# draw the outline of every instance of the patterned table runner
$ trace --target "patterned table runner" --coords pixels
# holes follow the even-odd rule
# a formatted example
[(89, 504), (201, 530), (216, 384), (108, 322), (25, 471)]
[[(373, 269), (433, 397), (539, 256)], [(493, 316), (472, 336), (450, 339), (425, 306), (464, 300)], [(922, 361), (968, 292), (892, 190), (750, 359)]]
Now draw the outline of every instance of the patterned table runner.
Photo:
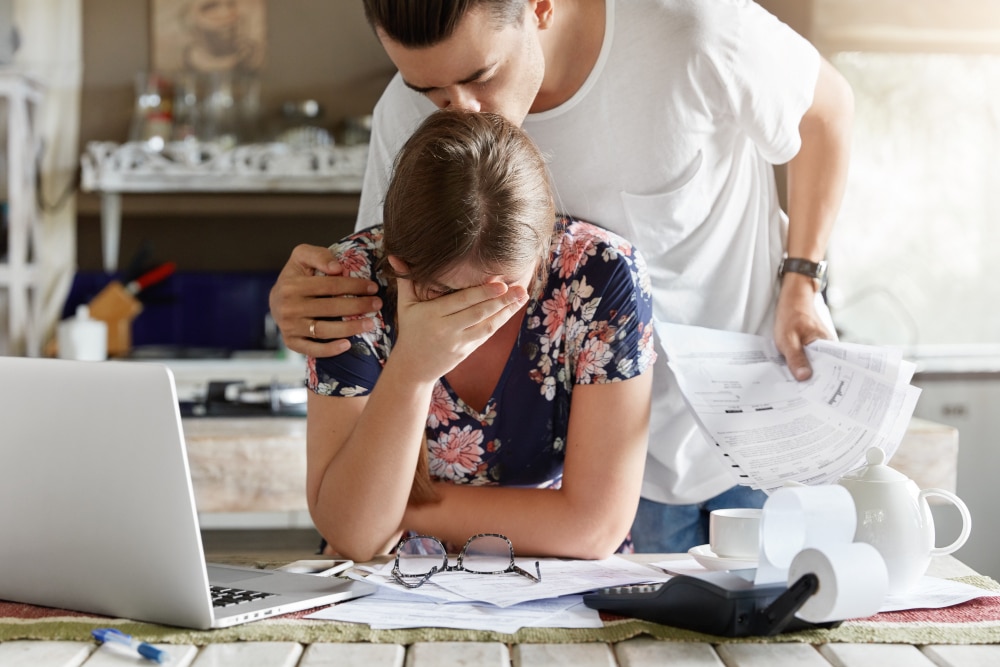
[(954, 579), (998, 593), (944, 609), (923, 609), (881, 613), (869, 618), (849, 620), (832, 630), (810, 630), (771, 637), (723, 638), (639, 620), (606, 616), (604, 627), (597, 629), (525, 628), (513, 634), (440, 628), (373, 630), (367, 625), (304, 619), (311, 610), (218, 630), (199, 631), (0, 601), (0, 641), (27, 639), (89, 641), (91, 629), (112, 625), (147, 642), (205, 645), (210, 643), (242, 641), (363, 642), (405, 644), (432, 641), (496, 641), (506, 643), (558, 643), (615, 642), (642, 635), (669, 641), (724, 643), (739, 642), (802, 642), (816, 644), (828, 643), (973, 644), (1000, 643), (1000, 584), (986, 576), (968, 576)]

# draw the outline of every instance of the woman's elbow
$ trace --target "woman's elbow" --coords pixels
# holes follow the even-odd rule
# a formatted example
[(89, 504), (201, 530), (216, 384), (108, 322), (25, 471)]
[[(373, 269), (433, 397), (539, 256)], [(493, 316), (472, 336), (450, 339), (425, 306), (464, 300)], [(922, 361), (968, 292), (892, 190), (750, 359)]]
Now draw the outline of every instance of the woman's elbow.
[(597, 520), (593, 520), (576, 532), (571, 557), (588, 560), (603, 560), (616, 553), (628, 537), (633, 516), (630, 514), (627, 518), (618, 515), (605, 517)]
[(382, 554), (383, 550), (373, 545), (355, 544), (347, 544), (339, 545), (335, 542), (328, 542), (332, 550), (343, 557), (359, 563), (373, 560), (377, 556)]
[(585, 560), (602, 560), (610, 557), (615, 553), (625, 540), (625, 535), (617, 537), (612, 534), (607, 534), (603, 535), (595, 535), (589, 538), (585, 538), (576, 544), (570, 557)]
[(344, 558), (348, 558), (357, 562), (366, 562), (386, 552), (390, 537), (379, 540), (373, 529), (362, 526), (356, 527), (344, 524), (343, 517), (339, 520), (329, 517), (310, 502), (309, 512), (314, 525), (327, 544), (331, 551)]
[(359, 534), (351, 535), (345, 534), (343, 527), (323, 527), (317, 522), (316, 527), (327, 543), (330, 550), (341, 557), (350, 559), (356, 562), (366, 562), (387, 552), (387, 540), (373, 540), (370, 535)]
[(596, 543), (590, 546), (573, 556), (575, 558), (583, 560), (603, 560), (613, 556), (617, 549), (621, 544), (621, 540), (612, 547), (610, 543), (604, 542)]

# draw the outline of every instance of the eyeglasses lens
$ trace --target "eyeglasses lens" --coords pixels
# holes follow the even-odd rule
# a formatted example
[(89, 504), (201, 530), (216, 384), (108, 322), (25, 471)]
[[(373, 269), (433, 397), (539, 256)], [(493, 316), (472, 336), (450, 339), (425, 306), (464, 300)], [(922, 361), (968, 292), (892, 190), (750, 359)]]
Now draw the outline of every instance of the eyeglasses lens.
[(476, 537), (467, 544), (462, 564), (466, 571), (478, 573), (489, 573), (502, 572), (508, 570), (513, 562), (513, 552), (510, 542), (502, 537), (486, 535)]
[(423, 575), (436, 568), (441, 569), (446, 555), (445, 547), (436, 539), (421, 537), (415, 537), (405, 541), (398, 550), (398, 556), (399, 570), (402, 575)]

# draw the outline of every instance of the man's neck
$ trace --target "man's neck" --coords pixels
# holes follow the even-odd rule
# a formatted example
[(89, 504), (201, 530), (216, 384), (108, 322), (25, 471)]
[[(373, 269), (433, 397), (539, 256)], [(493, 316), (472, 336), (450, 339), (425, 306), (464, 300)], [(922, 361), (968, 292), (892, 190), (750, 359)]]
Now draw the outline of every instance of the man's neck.
[(605, 38), (606, 11), (605, 0), (560, 0), (557, 4), (551, 28), (542, 32), (540, 36), (546, 64), (545, 74), (539, 91), (530, 110), (534, 113), (552, 109), (566, 102), (581, 88), (596, 64)]

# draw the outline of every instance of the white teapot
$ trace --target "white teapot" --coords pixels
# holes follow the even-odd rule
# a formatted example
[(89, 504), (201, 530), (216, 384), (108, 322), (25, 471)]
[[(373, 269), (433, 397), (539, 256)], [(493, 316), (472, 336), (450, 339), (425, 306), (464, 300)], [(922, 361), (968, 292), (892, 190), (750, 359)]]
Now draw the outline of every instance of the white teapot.
[[(913, 480), (884, 464), (885, 454), (880, 448), (870, 448), (866, 455), (868, 465), (848, 473), (838, 482), (850, 492), (856, 506), (857, 516), (856, 542), (866, 542), (875, 546), (885, 560), (889, 578), (889, 594), (902, 593), (911, 589), (924, 574), (933, 555), (951, 554), (965, 544), (971, 530), (971, 516), (965, 503), (952, 493), (941, 489), (919, 489)], [(963, 520), (961, 534), (951, 545), (936, 548), (934, 521), (926, 500), (927, 496), (940, 496), (952, 502), (960, 512)]]

